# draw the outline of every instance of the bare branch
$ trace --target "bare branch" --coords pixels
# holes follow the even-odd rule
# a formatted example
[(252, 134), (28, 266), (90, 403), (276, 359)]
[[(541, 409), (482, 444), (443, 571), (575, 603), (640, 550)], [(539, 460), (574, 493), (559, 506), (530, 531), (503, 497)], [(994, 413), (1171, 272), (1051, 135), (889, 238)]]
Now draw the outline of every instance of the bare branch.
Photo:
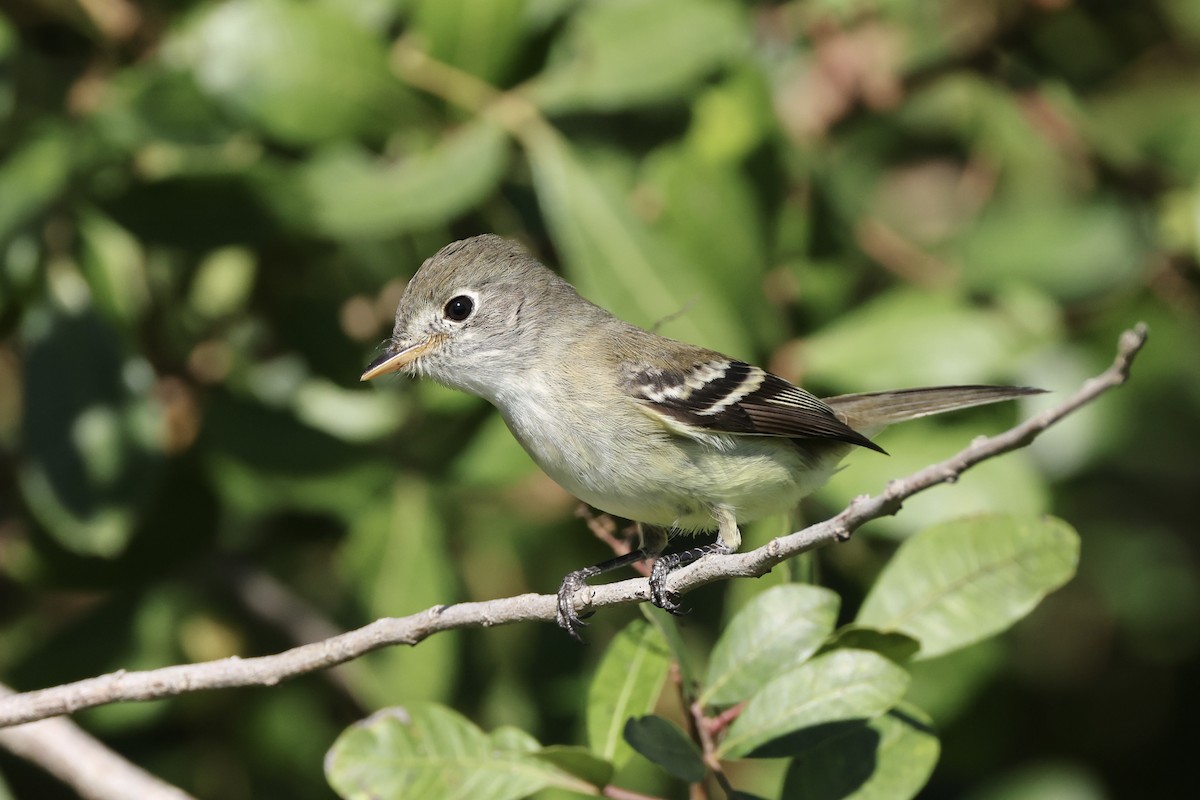
[[(502, 599), (434, 607), (408, 617), (379, 619), (359, 629), (272, 655), (245, 659), (237, 658), (137, 672), (121, 671), (68, 684), (0, 698), (0, 727), (15, 725), (114, 702), (150, 700), (201, 690), (242, 686), (268, 686), (319, 669), (329, 668), (383, 647), (400, 644), (415, 645), (432, 634), (453, 629), (483, 627), (529, 621), (554, 622), (556, 614), (556, 596), (527, 594)], [(880, 495), (858, 497), (839, 515), (744, 553), (704, 558), (670, 575), (669, 589), (681, 595), (706, 584), (735, 577), (756, 577), (770, 571), (775, 565), (798, 554), (846, 538), (869, 520), (896, 513), (906, 499), (937, 484), (952, 482), (973, 465), (1027, 445), (1050, 426), (1128, 379), (1131, 364), (1147, 338), (1147, 327), (1141, 323), (1121, 336), (1116, 360), (1105, 372), (1089, 380), (1066, 401), (997, 436), (979, 438), (953, 457), (890, 483)], [(646, 578), (580, 589), (574, 601), (580, 611), (641, 602), (650, 597)]]
[[(0, 746), (18, 756), (38, 765), (71, 787), (85, 800), (119, 800), (134, 797), (144, 800), (192, 800), (192, 796), (164, 782), (113, 752), (68, 719), (49, 719), (0, 730)], [(0, 697), (12, 696), (12, 690), (0, 683)]]

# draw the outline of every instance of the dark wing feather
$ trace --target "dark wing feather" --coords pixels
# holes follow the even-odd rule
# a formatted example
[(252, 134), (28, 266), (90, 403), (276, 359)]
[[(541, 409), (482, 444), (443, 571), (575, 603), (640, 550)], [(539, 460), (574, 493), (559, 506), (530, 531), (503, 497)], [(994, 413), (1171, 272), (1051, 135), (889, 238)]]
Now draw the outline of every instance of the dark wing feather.
[(809, 393), (772, 374), (744, 362), (714, 358), (690, 364), (687, 369), (627, 364), (624, 388), (648, 408), (665, 417), (690, 426), (721, 433), (780, 437), (794, 439), (825, 439), (845, 442), (884, 452), (881, 448), (843, 422), (828, 405)]

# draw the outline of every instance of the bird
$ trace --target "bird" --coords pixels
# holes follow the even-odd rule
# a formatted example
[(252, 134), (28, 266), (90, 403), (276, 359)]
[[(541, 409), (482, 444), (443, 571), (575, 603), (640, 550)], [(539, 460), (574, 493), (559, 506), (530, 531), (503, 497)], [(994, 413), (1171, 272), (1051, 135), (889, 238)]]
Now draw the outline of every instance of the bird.
[[(578, 641), (583, 622), (574, 606), (574, 596), (589, 578), (642, 560), (655, 559), (649, 581), (651, 602), (666, 611), (684, 614), (679, 598), (665, 588), (669, 573), (706, 555), (735, 553), (741, 544), (740, 524), (792, 509), (831, 477), (844, 457), (856, 447), (887, 454), (872, 438), (890, 424), (962, 408), (1008, 400), (1042, 391), (1018, 386), (945, 386), (818, 397), (759, 367), (706, 348), (664, 337), (622, 320), (585, 298), (520, 244), (492, 233), (451, 242), (425, 261), (407, 285), (396, 309), (394, 328), (381, 353), (360, 375), (363, 381), (394, 373), (426, 378), (485, 399), (497, 408), (512, 434), (542, 470), (576, 498), (604, 512), (637, 523), (641, 546), (629, 553), (567, 574), (559, 586), (556, 618), (559, 626)], [(664, 555), (670, 535), (716, 530), (715, 542)]]

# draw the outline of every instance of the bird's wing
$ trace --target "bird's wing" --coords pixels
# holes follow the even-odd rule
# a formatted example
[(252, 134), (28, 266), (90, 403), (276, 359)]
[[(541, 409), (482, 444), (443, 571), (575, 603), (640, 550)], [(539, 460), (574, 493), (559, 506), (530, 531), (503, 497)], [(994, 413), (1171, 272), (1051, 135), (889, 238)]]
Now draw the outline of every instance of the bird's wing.
[(710, 358), (697, 360), (686, 368), (626, 362), (622, 369), (623, 387), (648, 412), (661, 418), (672, 430), (698, 429), (702, 432), (780, 437), (796, 439), (826, 439), (846, 442), (883, 452), (881, 448), (843, 422), (830, 407), (811, 394), (772, 374), (752, 365), (714, 355)]

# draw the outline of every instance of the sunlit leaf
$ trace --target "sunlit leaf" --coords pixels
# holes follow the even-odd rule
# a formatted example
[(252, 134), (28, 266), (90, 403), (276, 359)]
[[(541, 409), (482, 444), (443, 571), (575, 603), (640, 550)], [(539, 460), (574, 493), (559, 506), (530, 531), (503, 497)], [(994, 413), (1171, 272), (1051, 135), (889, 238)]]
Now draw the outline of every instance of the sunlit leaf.
[[(401, 616), (453, 601), (456, 595), (455, 574), (445, 547), (444, 532), (426, 485), (412, 478), (398, 482), (388, 501), (371, 505), (359, 515), (339, 556), (339, 566), (347, 586), (352, 588), (366, 618)], [(444, 698), (453, 685), (459, 664), (456, 635), (444, 633), (422, 644), (420, 649), (392, 647), (377, 651), (357, 661), (351, 675), (367, 706), (378, 706), (391, 703)]]
[(925, 530), (905, 542), (884, 570), (863, 603), (856, 622), (886, 631), (899, 631), (921, 642), (920, 658), (933, 658), (1004, 630), (1030, 612), (1044, 596), (1072, 578), (1079, 558), (1079, 537), (1067, 523), (1052, 517), (1027, 517), (994, 514), (948, 522)]
[(517, 800), (551, 785), (591, 793), (589, 785), (545, 760), (534, 757), (539, 744), (531, 737), (513, 728), (500, 728), (489, 735), (452, 710), (437, 705), (421, 704), (383, 710), (345, 730), (326, 756), (326, 777), (344, 800), (371, 800), (382, 797), (418, 797), (429, 800), (471, 797), (480, 800)]
[(392, 236), (408, 230), (429, 227), (462, 214), (496, 188), (507, 162), (507, 137), (497, 126), (479, 121), (454, 133), (429, 151), (417, 153), (394, 165), (382, 165), (360, 152), (343, 147), (319, 154), (304, 167), (298, 179), (306, 201), (302, 222), (312, 225), (315, 231), (335, 238), (376, 238)]
[(778, 129), (778, 121), (775, 115), (769, 86), (762, 73), (746, 65), (740, 65), (726, 80), (696, 95), (693, 104), (692, 124), (684, 141), (696, 156), (711, 164), (733, 164), (745, 157), (765, 138)]
[(626, 721), (632, 717), (644, 715), (653, 708), (666, 677), (670, 662), (666, 645), (657, 629), (643, 620), (635, 620), (620, 632), (609, 645), (591, 680), (587, 697), (587, 730), (589, 747), (601, 757), (620, 768), (632, 755), (632, 749), (623, 736)]
[(353, 391), (324, 380), (312, 379), (305, 382), (295, 395), (294, 406), (297, 417), (309, 426), (336, 436), (345, 441), (371, 441), (395, 431), (402, 423), (408, 410), (407, 398), (394, 393)]
[(514, 63), (520, 55), (524, 29), (526, 0), (419, 0), (414, 4), (414, 32), (425, 41), (430, 56), (450, 64), (494, 84), (500, 84), (512, 70)]
[(690, 693), (694, 693), (700, 685), (700, 671), (696, 662), (696, 654), (691, 651), (681, 632), (675, 616), (650, 604), (640, 604), (638, 607), (644, 618), (657, 629), (665, 642), (669, 652), (673, 668), (678, 670), (680, 684)]
[(757, 595), (729, 622), (724, 633), (713, 649), (704, 685), (698, 699), (703, 705), (727, 705), (746, 699), (779, 674), (808, 659), (832, 631), (835, 624), (840, 600), (834, 592), (810, 585), (788, 584), (769, 589)]
[(827, 385), (854, 391), (921, 385), (987, 383), (1004, 371), (1056, 324), (1053, 308), (1022, 301), (1010, 308), (981, 309), (957, 293), (921, 291), (909, 287), (890, 291), (859, 306), (805, 341), (795, 370)]
[(47, 125), (35, 131), (19, 146), (8, 152), (0, 166), (0, 243), (6, 243), (17, 229), (43, 210), (65, 187), (72, 170), (72, 140), (67, 131), (59, 127)]
[(586, 747), (576, 746), (555, 745), (544, 747), (533, 753), (533, 757), (551, 764), (563, 771), (579, 778), (587, 783), (597, 787), (605, 787), (612, 778), (614, 771), (613, 765), (598, 756)]
[(847, 721), (872, 719), (896, 705), (903, 695), (908, 683), (907, 673), (888, 659), (869, 651), (837, 650), (811, 660), (776, 678), (756, 693), (747, 703), (718, 746), (717, 755), (721, 758), (742, 758), (780, 738), (812, 726)]
[(90, 213), (81, 220), (80, 231), (82, 250), (81, 267), (88, 280), (93, 299), (108, 318), (120, 324), (130, 325), (140, 318), (150, 300), (144, 268), (144, 256), (140, 244), (130, 233), (100, 214)]
[[(879, 491), (890, 481), (947, 458), (970, 444), (978, 436), (998, 433), (1010, 422), (1020, 420), (1025, 402), (1017, 402), (1014, 408), (997, 407), (945, 415), (937, 419), (912, 421), (889, 428), (873, 438), (890, 453), (886, 456), (865, 450), (853, 452), (844, 461), (845, 467), (817, 492), (816, 496), (836, 507), (842, 507), (863, 491)], [(972, 514), (995, 512), (1033, 515), (1047, 511), (1051, 501), (1037, 463), (1025, 452), (1018, 452), (979, 465), (963, 475), (954, 485), (923, 493), (906, 501), (904, 514), (875, 521), (864, 531), (867, 535), (903, 538), (925, 527)]]
[(748, 48), (747, 32), (738, 5), (720, 0), (611, 0), (605, 3), (584, 4), (569, 23), (558, 62), (540, 77), (532, 92), (537, 103), (553, 112), (584, 108), (609, 109), (648, 104), (678, 98), (721, 65)]
[(1096, 201), (1085, 204), (1034, 204), (1020, 200), (992, 207), (955, 246), (967, 285), (980, 290), (991, 290), (1016, 282), (1038, 286), (1060, 297), (1075, 299), (1106, 291), (1125, 283), (1140, 272), (1148, 244), (1141, 230), (1141, 221), (1134, 210), (1110, 201)]
[(168, 44), (168, 57), (190, 68), (201, 87), (232, 111), (259, 126), (268, 135), (294, 145), (314, 144), (348, 136), (379, 135), (396, 125), (411, 120), (417, 105), (411, 93), (390, 73), (384, 41), (369, 34), (345, 14), (329, 5), (278, 0), (236, 0), (209, 8)]
[(670, 316), (660, 333), (734, 354), (749, 354), (748, 338), (728, 302), (703, 272), (693, 269), (672, 244), (651, 232), (634, 214), (626, 198), (597, 171), (590, 170), (587, 163), (558, 135), (548, 131), (525, 141), (533, 170), (535, 185), (552, 235), (562, 254), (567, 275), (586, 297), (628, 321), (648, 327)]
[(748, 177), (731, 165), (711, 163), (692, 150), (681, 148), (660, 153), (647, 164), (648, 182), (638, 192), (656, 193), (663, 206), (653, 226), (685, 255), (693, 271), (711, 277), (714, 290), (726, 297), (740, 324), (759, 341), (769, 345), (778, 343), (781, 333), (775, 307), (765, 295), (763, 281), (768, 265), (766, 233), (763, 221), (763, 213)]

